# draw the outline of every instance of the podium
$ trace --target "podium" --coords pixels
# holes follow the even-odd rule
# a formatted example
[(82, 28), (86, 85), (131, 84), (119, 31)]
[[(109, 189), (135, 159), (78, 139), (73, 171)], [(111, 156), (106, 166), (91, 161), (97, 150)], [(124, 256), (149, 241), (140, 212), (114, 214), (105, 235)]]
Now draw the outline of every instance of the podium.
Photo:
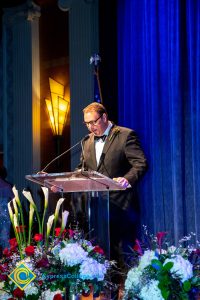
[(26, 175), (26, 179), (48, 188), (56, 187), (57, 191), (61, 193), (72, 193), (76, 195), (79, 193), (86, 193), (86, 205), (88, 224), (88, 228), (89, 238), (95, 240), (95, 244), (99, 244), (99, 246), (103, 248), (108, 258), (109, 258), (110, 254), (109, 212), (109, 191), (119, 191), (124, 189), (120, 184), (113, 180), (95, 171), (90, 171), (78, 170), (73, 172), (55, 173), (42, 173), (30, 175)]

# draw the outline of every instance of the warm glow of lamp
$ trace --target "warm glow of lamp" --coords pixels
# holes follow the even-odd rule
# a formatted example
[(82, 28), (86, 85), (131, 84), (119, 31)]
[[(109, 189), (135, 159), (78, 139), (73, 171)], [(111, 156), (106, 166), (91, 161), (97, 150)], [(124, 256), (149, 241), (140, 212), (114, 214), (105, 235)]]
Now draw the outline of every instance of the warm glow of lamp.
[(50, 120), (51, 127), (54, 135), (62, 135), (63, 130), (67, 117), (69, 110), (70, 104), (69, 100), (64, 99), (64, 86), (53, 79), (49, 77), (50, 92), (51, 96), (51, 100), (50, 100), (46, 98), (45, 100)]

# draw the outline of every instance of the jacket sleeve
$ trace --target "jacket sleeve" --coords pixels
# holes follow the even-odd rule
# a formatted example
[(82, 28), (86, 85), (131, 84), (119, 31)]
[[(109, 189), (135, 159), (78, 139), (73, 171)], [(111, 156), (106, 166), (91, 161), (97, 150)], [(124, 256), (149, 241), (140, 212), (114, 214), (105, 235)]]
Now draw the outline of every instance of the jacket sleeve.
[(124, 176), (129, 182), (132, 187), (136, 181), (138, 181), (145, 172), (147, 169), (147, 161), (144, 153), (141, 147), (137, 136), (135, 132), (131, 130), (127, 137), (127, 139), (124, 148), (126, 158), (130, 165), (130, 169), (129, 170)]

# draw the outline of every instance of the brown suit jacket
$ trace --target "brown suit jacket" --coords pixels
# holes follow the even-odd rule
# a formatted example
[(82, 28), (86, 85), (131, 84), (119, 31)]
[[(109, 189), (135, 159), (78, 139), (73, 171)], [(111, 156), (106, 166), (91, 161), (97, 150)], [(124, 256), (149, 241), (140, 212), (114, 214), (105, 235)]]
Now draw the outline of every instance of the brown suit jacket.
[(127, 209), (133, 197), (133, 193), (134, 185), (138, 180), (144, 173), (146, 169), (147, 165), (145, 156), (139, 142), (136, 134), (133, 130), (123, 127), (113, 125), (106, 140), (100, 160), (98, 167), (97, 165), (95, 151), (94, 134), (90, 132), (89, 138), (84, 141), (83, 146), (83, 150), (80, 167), (84, 165), (85, 170), (93, 170), (98, 172), (111, 178), (120, 177), (125, 177), (129, 182), (132, 188), (128, 188), (126, 191), (114, 192), (110, 192), (110, 200), (123, 209)]

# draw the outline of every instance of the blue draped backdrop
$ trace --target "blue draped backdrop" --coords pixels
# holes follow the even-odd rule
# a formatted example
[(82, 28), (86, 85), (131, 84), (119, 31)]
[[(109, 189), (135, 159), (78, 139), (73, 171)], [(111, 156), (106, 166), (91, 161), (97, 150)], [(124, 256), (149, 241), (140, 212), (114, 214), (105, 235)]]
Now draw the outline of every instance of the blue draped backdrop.
[(149, 170), (139, 185), (139, 195), (141, 210), (141, 224), (146, 224), (151, 232), (164, 230), (169, 232), (176, 241), (182, 236), (194, 231), (200, 238), (200, 93), (200, 0), (181, 0), (177, 1), (155, 0), (118, 0), (118, 66), (119, 124), (135, 129), (139, 136), (149, 163)]

